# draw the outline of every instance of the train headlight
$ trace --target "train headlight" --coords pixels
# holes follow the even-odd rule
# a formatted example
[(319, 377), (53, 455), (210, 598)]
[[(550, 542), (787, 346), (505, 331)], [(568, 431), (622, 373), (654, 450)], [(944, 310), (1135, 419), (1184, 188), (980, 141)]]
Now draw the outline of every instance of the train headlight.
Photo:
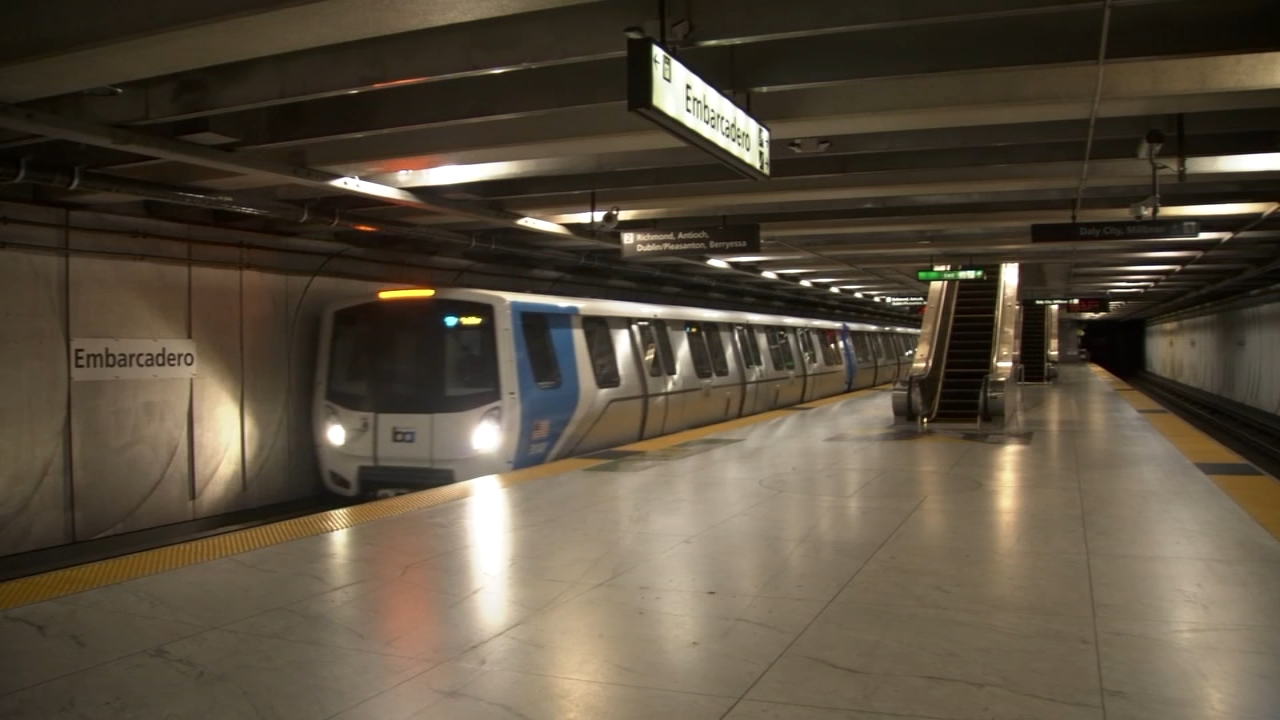
[(339, 419), (337, 413), (331, 408), (326, 408), (325, 430), (324, 435), (330, 445), (336, 447), (341, 447), (346, 443), (348, 434), (346, 429)]
[(497, 449), (501, 442), (500, 414), (496, 409), (484, 415), (471, 434), (471, 443), (474, 451), (487, 452)]
[(345, 444), (347, 438), (347, 434), (346, 430), (342, 424), (335, 420), (330, 420), (325, 431), (325, 436), (327, 440), (332, 446), (339, 447)]

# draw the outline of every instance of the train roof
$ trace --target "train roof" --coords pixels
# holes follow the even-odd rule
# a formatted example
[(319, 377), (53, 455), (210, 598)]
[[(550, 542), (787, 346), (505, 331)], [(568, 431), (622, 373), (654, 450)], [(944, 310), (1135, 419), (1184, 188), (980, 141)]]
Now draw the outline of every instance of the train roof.
[(851, 329), (869, 331), (882, 331), (918, 334), (919, 329), (854, 322), (843, 322), (758, 313), (715, 310), (681, 306), (608, 300), (465, 288), (440, 288), (435, 297), (465, 299), (493, 298), (509, 303), (535, 303), (576, 308), (579, 314), (623, 317), (702, 321), (829, 328), (837, 328), (846, 325)]

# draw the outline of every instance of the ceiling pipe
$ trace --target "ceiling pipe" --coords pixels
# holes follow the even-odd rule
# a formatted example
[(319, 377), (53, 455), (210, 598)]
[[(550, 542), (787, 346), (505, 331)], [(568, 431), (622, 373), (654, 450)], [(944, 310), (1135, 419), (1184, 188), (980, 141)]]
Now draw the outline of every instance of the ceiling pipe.
[(900, 323), (909, 322), (909, 318), (849, 307), (847, 303), (816, 302), (808, 295), (799, 297), (764, 287), (729, 287), (719, 282), (692, 274), (676, 274), (652, 266), (607, 261), (585, 255), (557, 250), (542, 250), (497, 242), (421, 225), (352, 213), (317, 213), (308, 208), (280, 202), (260, 200), (251, 201), (213, 192), (115, 176), (82, 169), (39, 165), (23, 161), (0, 159), (0, 183), (22, 183), (124, 195), (167, 203), (217, 210), (297, 224), (312, 224), (368, 232), (377, 232), (452, 245), (463, 249), (504, 254), (567, 266), (602, 270), (652, 283), (656, 279), (682, 286), (692, 285), (733, 291), (740, 294), (793, 302), (799, 299), (817, 311), (827, 313), (860, 313), (868, 318)]
[[(563, 225), (502, 210), (458, 202), (416, 191), (412, 191), (302, 167), (286, 165), (254, 158), (242, 154), (60, 116), (6, 103), (0, 103), (0, 127), (94, 146), (127, 151), (162, 159), (240, 174), (269, 176), (286, 183), (307, 186), (475, 221), (497, 227), (503, 227), (581, 241), (605, 250), (618, 250), (618, 243), (579, 233)], [(814, 302), (810, 296), (753, 288), (754, 293), (794, 301)], [(658, 273), (698, 284), (714, 286), (718, 282), (691, 276)], [(423, 226), (407, 223), (394, 223), (404, 232), (419, 236)], [(872, 316), (885, 317), (863, 303), (844, 303)], [(596, 263), (629, 274), (635, 274), (633, 265)], [(362, 224), (390, 228), (389, 221), (366, 218)], [(696, 260), (681, 264), (700, 265)], [(474, 239), (467, 237), (467, 244), (474, 244)]]
[(1084, 190), (1088, 177), (1088, 171), (1096, 125), (1104, 84), (1105, 66), (1112, 8), (1112, 0), (1105, 0), (1103, 7), (1103, 17), (1098, 58), (1098, 68), (1094, 95), (1088, 122), (1085, 152), (1074, 205), (1071, 217), (1072, 222), (1076, 222), (1081, 210)]
[(326, 172), (267, 161), (234, 152), (79, 120), (0, 102), (0, 127), (93, 146), (126, 151), (161, 159), (239, 174), (268, 176), (289, 184), (308, 186), (483, 223), (561, 237), (572, 238), (612, 248), (615, 244), (575, 233), (565, 226), (487, 207), (459, 202), (417, 191), (413, 191)]

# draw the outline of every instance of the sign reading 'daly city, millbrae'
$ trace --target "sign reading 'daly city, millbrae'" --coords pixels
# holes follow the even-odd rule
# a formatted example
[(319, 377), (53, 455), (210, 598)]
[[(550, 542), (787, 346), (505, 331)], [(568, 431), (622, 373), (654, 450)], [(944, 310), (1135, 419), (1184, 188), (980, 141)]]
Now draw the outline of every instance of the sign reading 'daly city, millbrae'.
[(767, 179), (770, 173), (770, 134), (767, 128), (684, 66), (651, 39), (633, 39), (628, 41), (628, 109), (643, 115), (680, 139), (704, 150), (734, 169), (754, 179)]
[(1031, 229), (1031, 242), (1064, 242), (1110, 240), (1123, 240), (1177, 238), (1193, 238), (1198, 236), (1200, 229), (1198, 220), (1151, 220), (1050, 224), (1032, 224)]
[(1067, 313), (1079, 313), (1108, 312), (1110, 304), (1108, 298), (1042, 298), (1033, 300), (1035, 305), (1050, 305), (1065, 306)]
[(70, 342), (70, 372), (72, 381), (136, 380), (163, 379), (186, 379), (195, 377), (197, 372), (197, 352), (195, 340), (186, 339), (137, 339), (73, 338)]
[(621, 234), (623, 257), (670, 256), (698, 256), (712, 254), (745, 253), (759, 252), (761, 244), (759, 226), (753, 225), (635, 231), (628, 231)]

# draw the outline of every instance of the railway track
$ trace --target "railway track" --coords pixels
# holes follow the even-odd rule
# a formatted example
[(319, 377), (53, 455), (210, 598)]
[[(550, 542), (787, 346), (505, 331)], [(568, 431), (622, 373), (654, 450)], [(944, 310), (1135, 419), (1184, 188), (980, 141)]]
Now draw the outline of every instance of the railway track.
[(1276, 477), (1280, 477), (1280, 418), (1255, 408), (1162, 378), (1146, 373), (1130, 379), (1130, 384), (1147, 394), (1169, 409), (1242, 456), (1260, 469)]

